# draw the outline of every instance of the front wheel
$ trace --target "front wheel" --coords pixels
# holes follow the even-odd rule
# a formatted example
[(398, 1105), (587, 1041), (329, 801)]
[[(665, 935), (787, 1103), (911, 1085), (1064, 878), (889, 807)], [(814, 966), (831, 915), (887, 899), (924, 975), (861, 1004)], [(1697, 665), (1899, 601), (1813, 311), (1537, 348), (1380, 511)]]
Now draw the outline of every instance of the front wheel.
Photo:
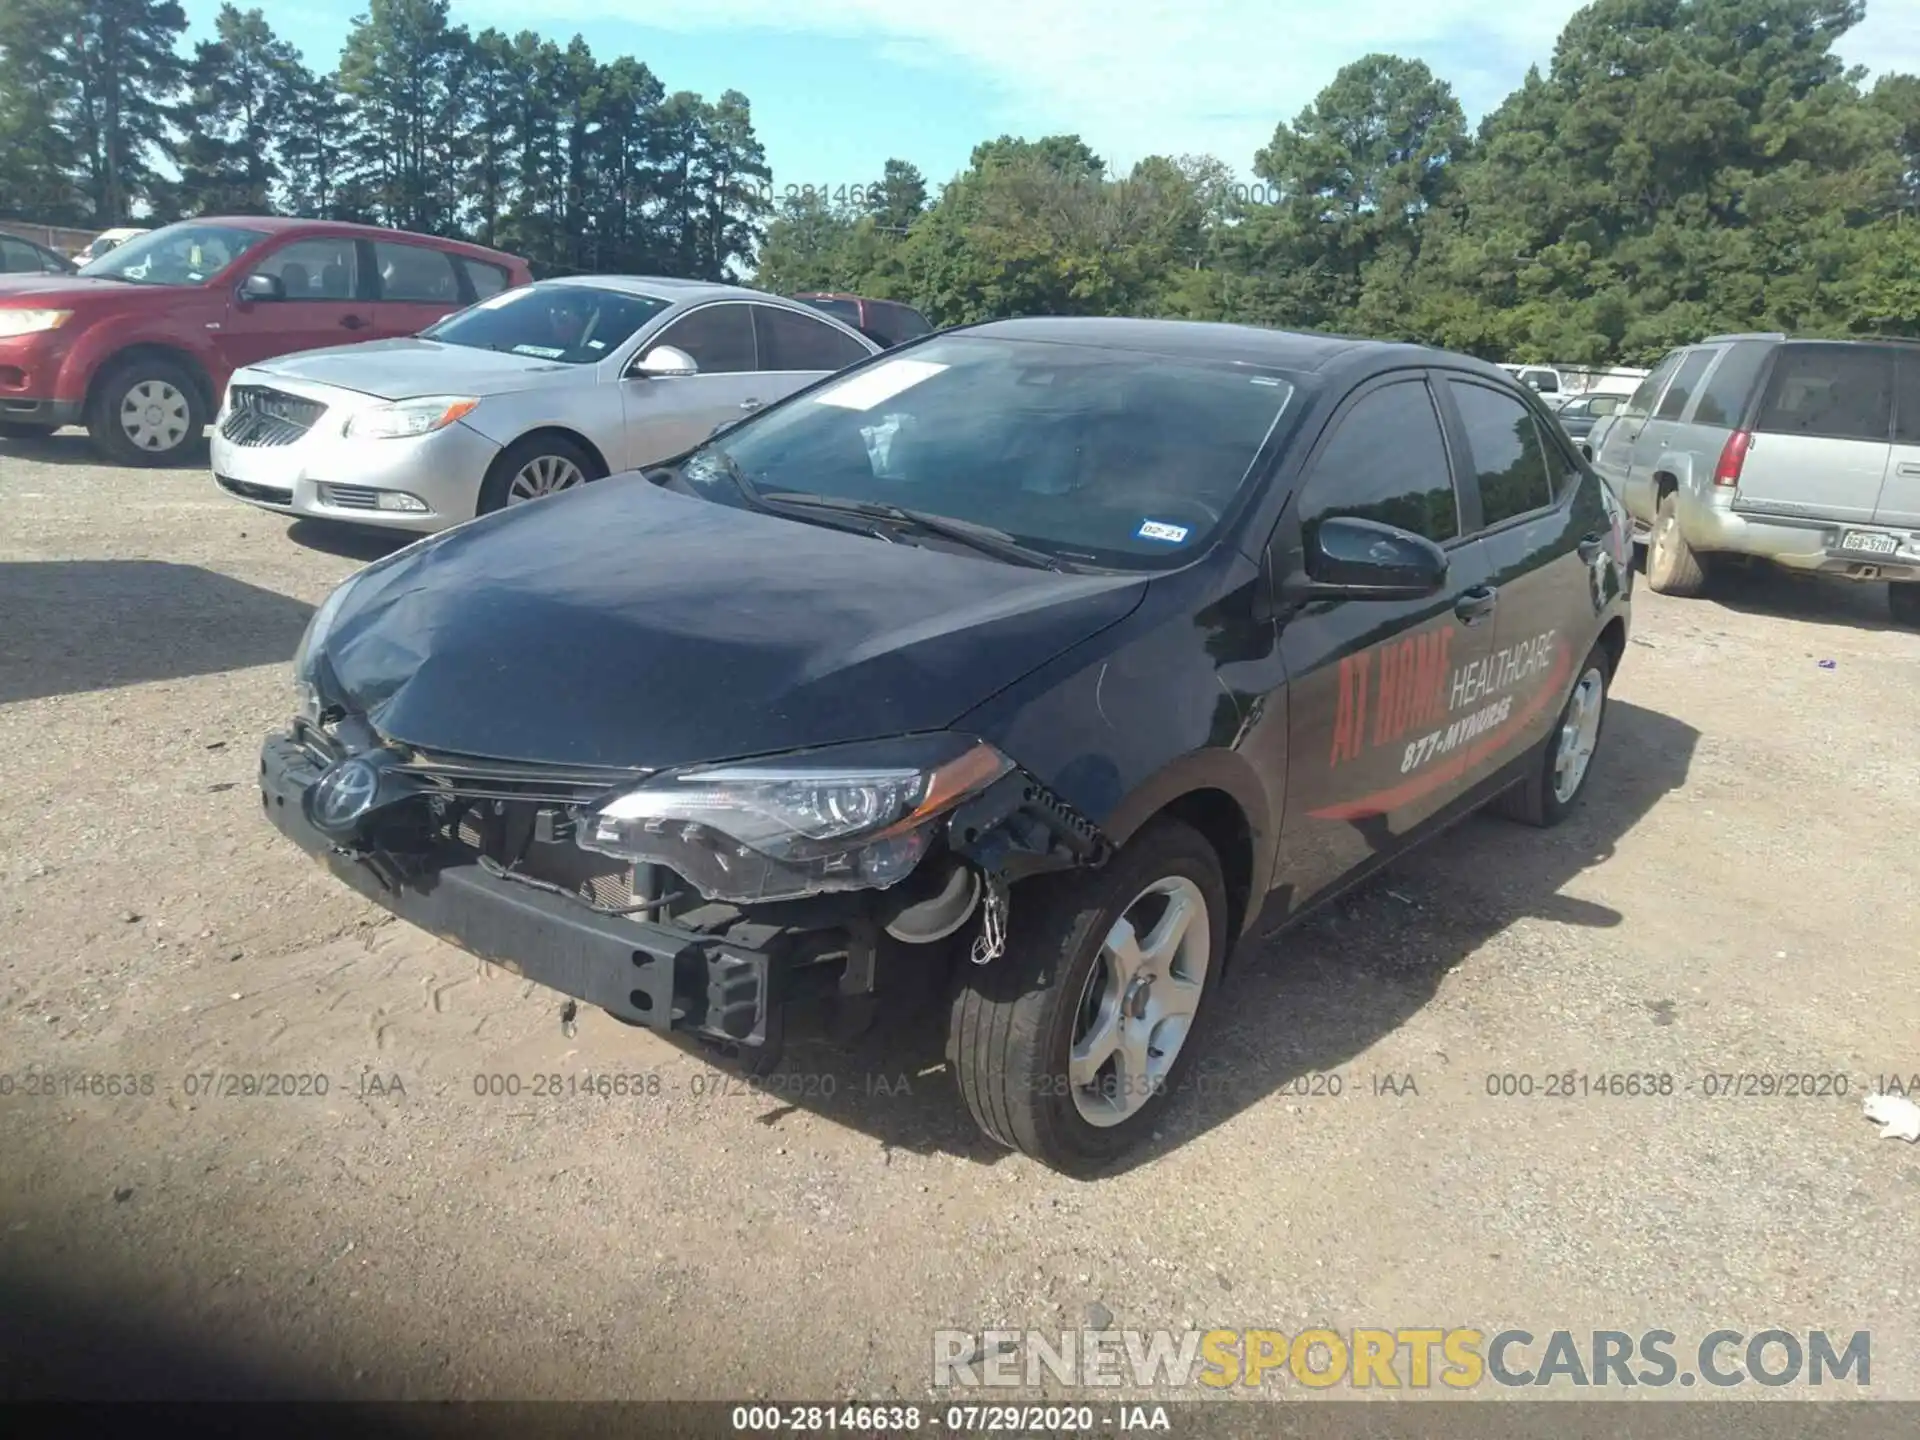
[(1103, 869), (1036, 879), (1013, 893), (1007, 952), (983, 967), (966, 964), (952, 1008), (949, 1047), (960, 1089), (976, 1122), (988, 1136), (1066, 1174), (1084, 1174), (1112, 1160), (1149, 1133), (1192, 1060), (1205, 1010), (1226, 955), (1228, 906), (1219, 860), (1206, 838), (1182, 822), (1164, 817), (1145, 828)]
[(1555, 826), (1568, 815), (1585, 786), (1601, 738), (1612, 665), (1605, 647), (1596, 645), (1586, 658), (1559, 721), (1543, 747), (1540, 759), (1524, 780), (1495, 799), (1489, 808), (1511, 820), (1541, 828)]
[(111, 459), (125, 465), (154, 466), (174, 463), (189, 454), (202, 438), (208, 418), (196, 382), (180, 364), (162, 357), (124, 361), (114, 366), (97, 381), (87, 410), (86, 424), (94, 444)]
[(563, 435), (535, 435), (515, 443), (500, 455), (491, 466), (481, 488), (476, 512), (483, 514), (581, 487), (604, 474), (604, 469), (582, 445)]

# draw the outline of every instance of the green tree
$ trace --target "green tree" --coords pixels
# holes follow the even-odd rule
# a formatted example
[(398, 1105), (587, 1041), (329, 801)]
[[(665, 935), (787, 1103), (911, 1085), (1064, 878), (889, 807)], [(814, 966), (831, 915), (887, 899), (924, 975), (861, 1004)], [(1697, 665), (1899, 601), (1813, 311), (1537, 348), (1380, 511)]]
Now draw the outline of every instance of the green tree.
[(459, 132), (460, 86), (471, 41), (466, 28), (449, 25), (447, 0), (370, 0), (368, 12), (354, 21), (341, 58), (338, 85), (347, 106), (355, 177), (363, 183), (373, 210), (383, 223), (413, 230), (434, 231), (452, 229), (460, 206), (461, 159), (451, 141)]
[(190, 213), (268, 213), (281, 170), (276, 153), (278, 138), (286, 133), (291, 87), (300, 75), (299, 58), (290, 45), (276, 37), (260, 9), (242, 10), (224, 2), (215, 20), (215, 39), (198, 43), (189, 73), (190, 96), (178, 119), (186, 137), (180, 151), (179, 205)]
[(187, 69), (175, 48), (187, 25), (184, 13), (175, 0), (11, 0), (0, 11), (0, 131), (20, 151), (0, 160), (0, 173), (18, 171), (28, 194), (57, 206), (70, 187), (77, 197), (65, 207), (102, 228), (126, 222), (150, 195), (174, 146), (169, 121)]
[(73, 24), (74, 6), (69, 0), (11, 0), (0, 8), (0, 213), (55, 222), (83, 220), (87, 214), (87, 200), (74, 182), (79, 169), (78, 148), (65, 122), (74, 108), (75, 88), (72, 73), (61, 54), (45, 45), (45, 37)]
[(348, 109), (333, 76), (314, 76), (303, 64), (289, 64), (284, 81), (282, 123), (276, 147), (280, 174), (279, 204), (286, 213), (309, 218), (368, 219), (364, 190), (349, 200), (342, 195), (351, 189), (350, 162), (344, 138)]

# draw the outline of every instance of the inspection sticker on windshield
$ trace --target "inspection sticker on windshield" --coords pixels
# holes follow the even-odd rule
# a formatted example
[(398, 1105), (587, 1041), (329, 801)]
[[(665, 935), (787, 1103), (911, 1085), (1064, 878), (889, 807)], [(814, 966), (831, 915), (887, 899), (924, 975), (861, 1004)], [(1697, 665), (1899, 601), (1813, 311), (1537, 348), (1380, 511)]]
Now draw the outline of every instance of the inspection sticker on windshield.
[(946, 365), (934, 362), (899, 359), (882, 364), (835, 386), (816, 397), (820, 403), (863, 412), (946, 369)]
[(1173, 543), (1181, 543), (1186, 539), (1189, 531), (1188, 527), (1152, 520), (1147, 520), (1142, 522), (1136, 533), (1137, 538)]

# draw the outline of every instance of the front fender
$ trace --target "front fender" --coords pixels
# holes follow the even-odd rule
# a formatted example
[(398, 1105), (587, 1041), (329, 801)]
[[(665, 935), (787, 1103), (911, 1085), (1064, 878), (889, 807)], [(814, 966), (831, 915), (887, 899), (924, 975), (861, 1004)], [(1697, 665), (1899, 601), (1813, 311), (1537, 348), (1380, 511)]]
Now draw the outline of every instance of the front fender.
[(157, 319), (148, 322), (102, 321), (89, 326), (67, 353), (60, 370), (58, 393), (65, 398), (81, 399), (87, 396), (96, 377), (119, 356), (133, 349), (168, 350), (187, 357), (208, 380), (208, 409), (218, 406), (227, 378), (224, 363), (196, 314), (186, 320), (170, 316), (165, 324)]

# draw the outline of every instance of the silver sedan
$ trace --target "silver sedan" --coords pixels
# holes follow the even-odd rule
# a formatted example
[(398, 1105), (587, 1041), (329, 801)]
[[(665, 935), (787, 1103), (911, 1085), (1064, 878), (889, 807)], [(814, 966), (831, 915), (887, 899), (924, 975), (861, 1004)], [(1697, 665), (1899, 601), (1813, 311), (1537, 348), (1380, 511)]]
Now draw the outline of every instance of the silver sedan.
[(813, 308), (743, 287), (654, 278), (594, 277), (539, 282), (495, 295), (411, 337), (292, 354), (235, 371), (216, 419), (210, 457), (216, 482), (228, 493), (274, 512), (425, 532), (680, 454), (725, 424), (879, 350), (877, 344)]

